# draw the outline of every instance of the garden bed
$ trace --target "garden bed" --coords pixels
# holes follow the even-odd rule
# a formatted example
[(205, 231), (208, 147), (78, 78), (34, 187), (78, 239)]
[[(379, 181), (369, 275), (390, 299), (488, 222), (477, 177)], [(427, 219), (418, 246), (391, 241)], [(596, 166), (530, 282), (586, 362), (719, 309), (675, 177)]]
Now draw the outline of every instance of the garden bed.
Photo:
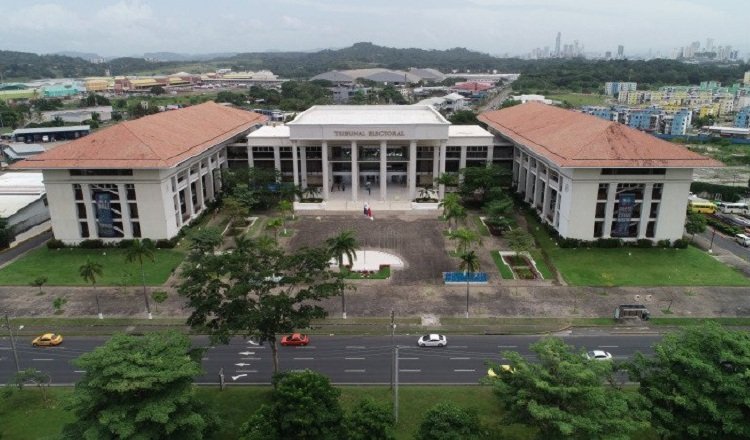
[(514, 279), (529, 280), (543, 280), (544, 278), (540, 271), (538, 269), (534, 260), (528, 252), (524, 252), (517, 254), (513, 252), (502, 251), (498, 253), (502, 262), (512, 273)]
[(378, 271), (363, 270), (361, 271), (352, 271), (347, 268), (342, 269), (342, 273), (344, 274), (344, 278), (350, 280), (367, 279), (371, 279), (382, 280), (389, 279), (391, 274), (391, 269), (389, 265), (381, 265)]

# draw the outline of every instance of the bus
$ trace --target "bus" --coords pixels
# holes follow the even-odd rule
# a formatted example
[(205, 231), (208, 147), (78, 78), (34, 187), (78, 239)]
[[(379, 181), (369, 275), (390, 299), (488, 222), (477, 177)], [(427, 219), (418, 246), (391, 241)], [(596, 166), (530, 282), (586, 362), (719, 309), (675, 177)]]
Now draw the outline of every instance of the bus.
[(745, 203), (734, 203), (720, 202), (716, 204), (719, 210), (724, 213), (731, 214), (746, 214), (744, 215), (750, 214), (750, 207)]
[(688, 204), (688, 211), (695, 213), (700, 213), (713, 214), (716, 212), (717, 208), (715, 204), (711, 202), (702, 200), (690, 200)]

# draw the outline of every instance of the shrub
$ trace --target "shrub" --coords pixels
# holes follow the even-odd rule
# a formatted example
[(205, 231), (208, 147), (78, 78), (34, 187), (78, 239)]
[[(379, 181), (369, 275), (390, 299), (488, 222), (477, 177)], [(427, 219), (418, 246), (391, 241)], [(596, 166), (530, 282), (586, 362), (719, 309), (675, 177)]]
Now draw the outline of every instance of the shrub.
[(657, 244), (658, 247), (663, 248), (670, 248), (671, 246), (671, 241), (668, 239), (664, 239), (666, 240), (659, 240)]
[(708, 224), (723, 233), (728, 235), (733, 236), (742, 232), (742, 229), (734, 226), (729, 225), (713, 217), (707, 216), (706, 218)]
[(635, 246), (639, 248), (649, 248), (653, 247), (653, 241), (649, 239), (638, 239)]
[(174, 237), (171, 239), (160, 239), (155, 242), (155, 247), (159, 249), (172, 249), (176, 246), (179, 239), (178, 237)]
[(46, 244), (47, 248), (50, 249), (62, 249), (67, 247), (67, 246), (63, 241), (53, 238), (49, 240), (48, 240)]
[(124, 239), (117, 242), (117, 247), (123, 249), (131, 248), (135, 240), (131, 239)]
[(623, 246), (623, 240), (616, 238), (600, 238), (594, 242), (594, 246), (600, 248), (618, 248)]
[(582, 243), (584, 242), (578, 239), (568, 238), (560, 238), (558, 241), (558, 246), (561, 248), (576, 248), (581, 247)]
[(101, 249), (105, 247), (104, 242), (100, 239), (87, 239), (79, 243), (78, 247), (84, 249)]
[(688, 247), (688, 241), (683, 239), (678, 239), (674, 241), (673, 246), (674, 248), (679, 249), (684, 249)]

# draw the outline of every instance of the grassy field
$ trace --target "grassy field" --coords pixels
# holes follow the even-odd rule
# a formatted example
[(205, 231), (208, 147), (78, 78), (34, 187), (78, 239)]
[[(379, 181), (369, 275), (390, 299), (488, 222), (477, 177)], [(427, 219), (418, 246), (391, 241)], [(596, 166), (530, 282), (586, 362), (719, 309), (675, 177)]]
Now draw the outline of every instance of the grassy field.
[(750, 286), (750, 280), (738, 271), (723, 264), (704, 252), (692, 246), (685, 249), (669, 249), (653, 248), (649, 249), (629, 248), (604, 249), (600, 248), (584, 248), (564, 249), (557, 247), (544, 228), (532, 217), (527, 216), (530, 231), (544, 250), (550, 257), (555, 266), (569, 285), (586, 286)]
[[(103, 267), (103, 274), (97, 281), (97, 285), (118, 285), (124, 281), (129, 285), (141, 285), (140, 267), (139, 263), (125, 263), (125, 249), (101, 249), (97, 250), (79, 249), (68, 249), (50, 250), (45, 247), (32, 251), (20, 259), (0, 270), (0, 285), (27, 285), (36, 278), (40, 276), (47, 276), (49, 285), (85, 285), (79, 274), (79, 267), (87, 262), (87, 258), (100, 263)], [(172, 272), (181, 262), (186, 255), (178, 250), (162, 249), (156, 249), (154, 262), (144, 262), (147, 285), (160, 285), (164, 283)]]
[(564, 94), (556, 94), (545, 96), (545, 98), (560, 101), (564, 101), (575, 107), (579, 107), (587, 105), (602, 105), (606, 104), (604, 95), (574, 93), (566, 93)]
[[(462, 407), (476, 409), (484, 426), (493, 433), (492, 438), (515, 439), (528, 439), (533, 431), (529, 428), (518, 425), (502, 425), (502, 412), (490, 387), (462, 386), (431, 387), (427, 386), (403, 386), (399, 388), (400, 400), (400, 416), (396, 431), (398, 439), (411, 439), (421, 423), (423, 411), (441, 401), (450, 401)], [(63, 403), (72, 390), (68, 388), (50, 389), (52, 404), (49, 408), (44, 407), (38, 390), (29, 388), (22, 392), (16, 392), (9, 398), (0, 400), (0, 434), (3, 440), (20, 440), (53, 438), (65, 423), (71, 420), (71, 415), (63, 407)], [(196, 393), (212, 410), (221, 415), (222, 424), (215, 439), (237, 439), (238, 431), (247, 418), (264, 403), (270, 402), (271, 387), (258, 386), (254, 387), (231, 387), (221, 393), (216, 388), (199, 388)], [(385, 403), (391, 403), (391, 394), (387, 387), (374, 386), (370, 387), (341, 387), (341, 403), (345, 412), (362, 398), (369, 397)]]
[(500, 273), (502, 279), (513, 279), (513, 275), (511, 269), (503, 262), (501, 257), (498, 251), (491, 251), (491, 255), (496, 266)]

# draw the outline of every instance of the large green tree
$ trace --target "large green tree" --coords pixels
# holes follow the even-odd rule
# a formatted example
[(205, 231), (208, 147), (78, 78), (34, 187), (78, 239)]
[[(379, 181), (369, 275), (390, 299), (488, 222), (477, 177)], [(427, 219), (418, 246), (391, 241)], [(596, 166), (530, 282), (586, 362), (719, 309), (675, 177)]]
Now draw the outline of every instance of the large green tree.
[(371, 398), (367, 398), (359, 401), (352, 409), (350, 413), (346, 417), (344, 423), (344, 429), (347, 440), (394, 440), (393, 428), (395, 420), (391, 408), (387, 405), (379, 403)]
[(145, 239), (141, 240), (135, 239), (125, 251), (125, 258), (128, 263), (138, 262), (139, 264), (142, 277), (142, 291), (147, 313), (149, 319), (153, 318), (148, 299), (146, 288), (146, 280), (145, 275), (144, 260), (154, 262), (155, 258), (154, 254), (156, 249), (154, 243), (149, 239)]
[(484, 202), (487, 198), (487, 196), (491, 189), (508, 186), (511, 174), (509, 168), (497, 165), (493, 165), (489, 167), (469, 167), (463, 168), (460, 172), (463, 177), (459, 185), (458, 192), (466, 199), (473, 199), (479, 202)]
[(650, 402), (652, 424), (663, 439), (750, 439), (750, 335), (745, 331), (729, 330), (715, 323), (708, 322), (701, 325), (688, 327), (677, 333), (669, 333), (658, 343), (654, 345), (654, 355), (648, 357), (638, 354), (629, 365), (632, 380), (640, 382), (639, 392)]
[(506, 371), (493, 364), (494, 369), (502, 373), (496, 378), (490, 379), (509, 422), (528, 424), (538, 428), (537, 439), (594, 439), (623, 440), (630, 439), (632, 433), (647, 426), (647, 412), (643, 410), (642, 399), (636, 393), (626, 392), (618, 387), (613, 375), (615, 369), (613, 362), (590, 360), (557, 338), (546, 338), (532, 345), (531, 350), (538, 356), (538, 361), (532, 363), (516, 352), (506, 352), (502, 354), (507, 360), (512, 370)]
[(278, 358), (277, 335), (308, 327), (312, 319), (326, 317), (326, 312), (318, 301), (342, 294), (345, 285), (340, 275), (329, 268), (330, 254), (325, 248), (305, 248), (289, 253), (266, 240), (245, 240), (231, 252), (218, 255), (211, 253), (192, 253), (182, 273), (182, 281), (177, 290), (187, 298), (192, 311), (187, 323), (194, 328), (199, 328), (209, 333), (213, 340), (225, 343), (234, 335), (253, 336), (261, 342), (268, 342), (272, 351), (274, 371), (278, 373)]
[(274, 387), (271, 405), (262, 406), (241, 429), (243, 440), (336, 440), (347, 437), (342, 435), (343, 413), (339, 403), (340, 391), (331, 385), (328, 378), (319, 373), (308, 370), (278, 374), (274, 378)]
[(185, 336), (176, 332), (162, 333), (148, 333), (143, 336), (116, 334), (106, 343), (74, 361), (75, 366), (85, 372), (73, 391), (68, 407), (75, 420), (64, 427), (63, 438), (76, 440), (127, 439), (149, 440), (170, 439), (203, 439), (216, 422), (196, 400), (192, 384), (194, 377), (201, 373), (201, 368), (191, 350), (190, 340)]
[(423, 420), (420, 425), (419, 430), (415, 438), (418, 440), (479, 440), (485, 438), (482, 426), (476, 411), (464, 409), (449, 402), (444, 402), (436, 405), (426, 411)]
[(685, 223), (685, 231), (691, 235), (691, 242), (694, 238), (694, 235), (705, 231), (707, 223), (706, 217), (700, 213), (692, 213), (692, 212), (687, 215)]
[(480, 261), (478, 255), (472, 250), (470, 251), (466, 251), (459, 256), (461, 261), (459, 267), (464, 273), (466, 277), (466, 308), (465, 317), (468, 319), (469, 315), (470, 281), (470, 277), (472, 277), (474, 273), (478, 271), (480, 267)]

